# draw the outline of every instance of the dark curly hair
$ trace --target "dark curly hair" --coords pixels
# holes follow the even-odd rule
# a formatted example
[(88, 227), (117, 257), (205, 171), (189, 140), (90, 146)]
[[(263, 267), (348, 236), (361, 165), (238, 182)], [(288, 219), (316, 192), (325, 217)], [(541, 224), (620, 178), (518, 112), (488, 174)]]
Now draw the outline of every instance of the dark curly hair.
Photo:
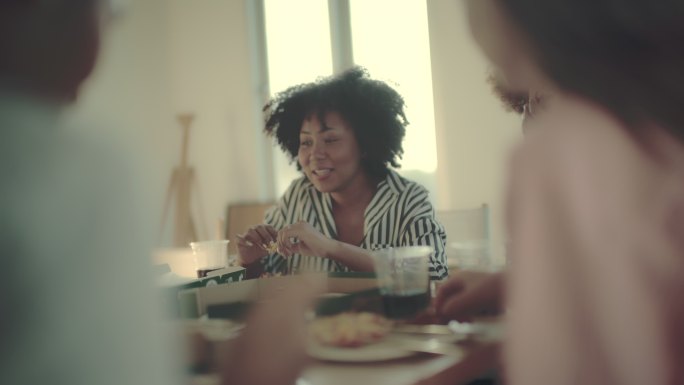
[(398, 161), (403, 155), (402, 142), (408, 122), (404, 112), (405, 103), (401, 95), (385, 83), (371, 78), (365, 68), (355, 67), (336, 76), (320, 78), (314, 82), (294, 86), (278, 94), (264, 106), (265, 118), (265, 132), (270, 136), (274, 136), (282, 149), (295, 161), (299, 150), (299, 136), (303, 120), (312, 114), (316, 114), (322, 122), (326, 112), (336, 111), (351, 126), (355, 133), (361, 153), (365, 155), (361, 161), (364, 168), (369, 175), (379, 179), (386, 175), (389, 166), (400, 167)]
[(537, 63), (549, 78), (565, 91), (582, 96), (601, 104), (624, 122), (628, 130), (639, 139), (654, 122), (684, 143), (684, 70), (684, 2), (680, 0), (660, 0), (656, 1), (638, 0), (496, 0), (514, 23), (520, 28), (530, 44)]

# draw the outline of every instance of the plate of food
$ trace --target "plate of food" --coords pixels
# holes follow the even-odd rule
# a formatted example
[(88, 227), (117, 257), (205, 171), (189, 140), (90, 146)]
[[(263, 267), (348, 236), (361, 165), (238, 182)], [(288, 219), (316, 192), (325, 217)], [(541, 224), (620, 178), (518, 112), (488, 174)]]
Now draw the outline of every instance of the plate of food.
[(310, 356), (319, 360), (345, 362), (369, 362), (390, 360), (412, 356), (414, 352), (407, 350), (397, 349), (396, 345), (386, 338), (392, 327), (392, 322), (377, 314), (366, 312), (346, 312), (337, 315), (317, 318), (310, 323), (309, 328), (310, 340), (308, 351)]

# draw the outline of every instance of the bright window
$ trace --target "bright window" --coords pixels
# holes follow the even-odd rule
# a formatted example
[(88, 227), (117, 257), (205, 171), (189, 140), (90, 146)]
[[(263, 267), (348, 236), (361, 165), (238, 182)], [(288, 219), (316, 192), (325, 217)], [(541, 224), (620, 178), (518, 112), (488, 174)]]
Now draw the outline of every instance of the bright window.
[(332, 64), (328, 9), (327, 1), (317, 0), (264, 0), (265, 10), (266, 33), (270, 92), (274, 94), (296, 84), (309, 82), (320, 76), (327, 76), (332, 74)]
[(421, 183), (434, 192), (434, 180), (437, 164), (433, 98), (427, 7), (425, 0), (406, 0), (402, 1), (390, 0), (350, 0), (350, 9), (353, 53), (355, 63), (367, 68), (372, 76), (388, 82), (403, 96), (407, 106), (405, 111), (410, 124), (407, 128), (406, 136), (403, 143), (404, 153), (401, 170), (402, 174)]
[[(406, 112), (410, 123), (404, 145), (405, 149), (403, 168), (430, 172), (434, 172), (437, 166), (434, 123), (432, 81), (426, 5), (424, 1), (368, 0), (350, 0), (354, 62), (367, 68), (373, 76), (389, 82), (404, 98), (407, 105)], [(381, 19), (382, 27), (378, 29), (378, 24)]]
[[(317, 0), (264, 0), (265, 24), (267, 45), (269, 87), (272, 95), (298, 84), (312, 81), (318, 77), (332, 75), (332, 69), (331, 44), (327, 1)], [(299, 176), (294, 164), (290, 164), (285, 154), (277, 148), (274, 155), (274, 166), (276, 194), (280, 196), (295, 178)]]
[[(410, 123), (403, 145), (404, 155), (400, 172), (411, 179), (418, 181), (432, 191), (436, 191), (434, 178), (437, 165), (427, 9), (426, 0), (349, 0), (350, 10), (351, 39), (354, 63), (368, 69), (372, 77), (385, 81), (396, 89), (405, 99), (407, 117)], [(269, 78), (271, 94), (300, 83), (313, 81), (319, 76), (331, 75), (333, 66), (328, 2), (323, 0), (264, 0)], [(289, 164), (278, 150), (275, 159), (276, 186), (277, 194), (281, 194), (297, 175), (294, 165)]]

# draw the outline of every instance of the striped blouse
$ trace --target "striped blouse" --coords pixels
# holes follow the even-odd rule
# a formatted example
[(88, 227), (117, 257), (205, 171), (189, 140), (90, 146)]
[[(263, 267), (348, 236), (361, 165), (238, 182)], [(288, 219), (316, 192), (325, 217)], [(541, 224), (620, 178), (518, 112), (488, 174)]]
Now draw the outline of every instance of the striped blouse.
[[(433, 208), (428, 198), (428, 192), (423, 186), (402, 177), (394, 171), (389, 170), (387, 177), (379, 183), (377, 191), (365, 211), (364, 228), (364, 237), (360, 247), (370, 250), (376, 250), (390, 247), (424, 245), (434, 248), (434, 253), (430, 256), (429, 271), (432, 280), (440, 280), (446, 278), (448, 274), (445, 256), (446, 235), (443, 226), (436, 221)], [(288, 225), (303, 221), (307, 222), (326, 236), (336, 239), (336, 228), (332, 213), (332, 201), (329, 193), (320, 193), (304, 176), (294, 181), (277, 204), (265, 214), (265, 223), (279, 230)], [(297, 254), (288, 259), (276, 254), (272, 254), (261, 260), (267, 273), (282, 273), (296, 271), (302, 268), (315, 271), (348, 272), (349, 268), (341, 263), (327, 258), (302, 256)]]

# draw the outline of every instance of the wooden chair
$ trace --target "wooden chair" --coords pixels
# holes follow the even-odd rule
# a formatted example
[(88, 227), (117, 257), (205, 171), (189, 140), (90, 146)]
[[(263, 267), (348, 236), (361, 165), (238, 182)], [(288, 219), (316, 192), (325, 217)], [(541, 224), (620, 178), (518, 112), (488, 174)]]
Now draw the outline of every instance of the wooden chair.
[(237, 240), (236, 235), (245, 233), (250, 227), (263, 223), (266, 211), (276, 203), (247, 203), (233, 204), (229, 205), (227, 210), (226, 231), (226, 239), (230, 240), (229, 247), (229, 255), (237, 254)]

